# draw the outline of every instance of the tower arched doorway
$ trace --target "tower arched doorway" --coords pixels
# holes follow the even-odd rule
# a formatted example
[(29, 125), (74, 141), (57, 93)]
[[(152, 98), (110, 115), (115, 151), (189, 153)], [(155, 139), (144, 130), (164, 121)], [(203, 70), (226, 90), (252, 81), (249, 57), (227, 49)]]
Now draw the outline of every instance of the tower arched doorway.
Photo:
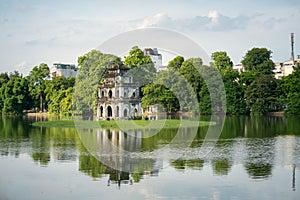
[(124, 117), (128, 117), (128, 110), (126, 109), (124, 109), (123, 114)]
[(107, 117), (112, 117), (112, 110), (111, 106), (108, 106), (107, 109)]
[(119, 106), (117, 106), (116, 109), (116, 117), (119, 117)]
[(103, 106), (101, 106), (100, 109), (100, 117), (103, 117)]
[(109, 90), (108, 95), (109, 98), (112, 98), (112, 90)]

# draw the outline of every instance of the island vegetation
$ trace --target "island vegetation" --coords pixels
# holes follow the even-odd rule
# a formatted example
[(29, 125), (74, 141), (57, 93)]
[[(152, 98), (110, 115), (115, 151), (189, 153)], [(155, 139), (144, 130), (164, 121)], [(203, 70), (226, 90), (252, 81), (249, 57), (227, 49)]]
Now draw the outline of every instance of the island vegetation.
[(42, 121), (34, 122), (32, 125), (42, 127), (54, 127), (75, 128), (91, 128), (114, 129), (120, 129), (121, 126), (123, 130), (127, 130), (140, 129), (138, 130), (149, 129), (157, 130), (174, 129), (192, 127), (197, 127), (213, 125), (216, 123), (207, 121), (202, 121), (180, 120), (176, 119), (170, 120), (135, 120), (130, 123), (124, 120), (117, 120), (119, 121), (113, 120), (109, 121), (103, 120), (99, 121), (77, 120), (71, 120), (65, 119), (67, 120), (60, 120)]
[[(174, 112), (188, 110), (193, 110), (203, 115), (208, 115), (214, 112), (218, 112), (223, 108), (211, 104), (210, 92), (202, 74), (197, 69), (201, 68), (206, 70), (210, 77), (215, 77), (216, 73), (221, 74), (225, 89), (226, 96), (222, 94), (221, 98), (226, 98), (226, 114), (235, 115), (263, 115), (270, 112), (284, 111), (287, 115), (300, 115), (300, 65), (295, 66), (293, 73), (281, 79), (276, 79), (273, 73), (275, 65), (271, 58), (272, 51), (265, 48), (251, 48), (244, 56), (241, 62), (245, 69), (240, 73), (234, 70), (232, 61), (225, 51), (214, 52), (211, 56), (212, 61), (209, 66), (204, 66), (201, 58), (185, 58), (179, 55), (169, 62), (166, 70), (155, 73), (156, 83), (148, 83), (141, 86), (143, 108), (156, 104), (163, 105), (167, 112)], [(49, 78), (50, 70), (46, 63), (33, 67), (28, 76), (24, 76), (17, 71), (0, 73), (0, 113), (7, 115), (18, 115), (27, 112), (47, 112), (53, 114), (69, 115), (76, 114), (95, 114), (97, 88), (94, 86), (101, 82), (97, 77), (104, 73), (108, 65), (121, 64), (121, 59), (115, 55), (105, 54), (97, 50), (93, 50), (78, 58), (79, 72), (76, 78), (67, 78), (60, 76)], [(133, 47), (128, 56), (125, 57), (125, 64), (131, 68), (144, 67), (153, 72), (153, 62), (137, 47)], [(175, 95), (172, 91), (184, 84), (184, 78), (192, 87), (199, 103), (196, 108), (190, 101), (185, 91)], [(180, 105), (177, 96), (183, 98), (185, 103)], [(168, 81), (170, 88), (165, 87), (163, 83)], [(218, 85), (215, 85), (215, 92), (218, 93)]]

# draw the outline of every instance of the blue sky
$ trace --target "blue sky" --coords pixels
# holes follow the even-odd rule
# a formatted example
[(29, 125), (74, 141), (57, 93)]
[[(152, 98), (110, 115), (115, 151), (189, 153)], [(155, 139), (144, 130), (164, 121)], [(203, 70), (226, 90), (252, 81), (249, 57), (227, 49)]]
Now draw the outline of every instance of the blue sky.
[(102, 43), (110, 38), (126, 31), (147, 27), (159, 27), (176, 31), (187, 36), (196, 42), (210, 55), (215, 51), (226, 51), (235, 63), (239, 63), (247, 51), (253, 47), (266, 47), (273, 51), (273, 58), (275, 62), (288, 60), (290, 56), (290, 33), (295, 32), (295, 48), (296, 54), (300, 54), (300, 0), (255, 0), (251, 1), (239, 0), (231, 0), (223, 1), (219, 0), (161, 1), (152, 0), (148, 1), (137, 0), (129, 1), (96, 1), (92, 0), (80, 1), (60, 1), (56, 0), (50, 1), (26, 0), (0, 0), (0, 72), (18, 70), (26, 75), (32, 67), (42, 62), (46, 63), (51, 67), (54, 62), (71, 63), (77, 63), (77, 57), (97, 47)]

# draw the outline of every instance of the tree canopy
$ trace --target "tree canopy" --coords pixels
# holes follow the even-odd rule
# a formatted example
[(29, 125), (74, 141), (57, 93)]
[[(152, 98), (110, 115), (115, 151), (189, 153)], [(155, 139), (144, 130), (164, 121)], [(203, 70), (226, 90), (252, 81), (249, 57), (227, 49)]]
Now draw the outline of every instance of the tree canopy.
[(29, 91), (31, 95), (33, 98), (33, 103), (35, 107), (39, 107), (39, 111), (43, 111), (43, 100), (45, 97), (45, 91), (44, 93), (45, 87), (45, 79), (48, 78), (49, 78), (50, 70), (47, 64), (43, 63), (42, 62), (39, 66), (35, 66), (30, 72), (28, 77), (29, 83)]
[(176, 70), (179, 70), (181, 67), (184, 61), (184, 57), (180, 56), (176, 56), (174, 59), (170, 60), (168, 64), (168, 68), (172, 68)]
[(128, 56), (125, 56), (124, 64), (129, 67), (138, 67), (145, 64), (149, 64), (153, 63), (150, 57), (149, 56), (145, 56), (143, 52), (138, 46), (134, 46), (130, 51)]
[(96, 108), (97, 94), (97, 87), (102, 79), (107, 67), (114, 65), (122, 65), (121, 59), (114, 55), (109, 54), (105, 54), (99, 51), (95, 50), (91, 50), (91, 51), (82, 56), (78, 57), (78, 65), (80, 66), (79, 73), (76, 78), (76, 83), (74, 88), (73, 97), (73, 101), (74, 109), (75, 113), (80, 114), (93, 115)]
[(219, 70), (224, 70), (228, 68), (232, 68), (233, 64), (230, 58), (227, 54), (227, 52), (223, 51), (219, 51), (221, 52), (216, 52), (212, 53), (211, 59), (213, 60), (213, 63), (215, 67)]
[[(268, 112), (284, 110), (286, 114), (300, 115), (300, 66), (295, 66), (293, 73), (279, 80), (275, 78), (273, 72), (274, 64), (271, 58), (272, 52), (265, 48), (252, 48), (244, 55), (242, 62), (246, 70), (240, 73), (232, 69), (232, 62), (226, 51), (220, 51), (212, 53), (212, 62), (210, 66), (203, 65), (201, 58), (191, 58), (185, 59), (180, 55), (170, 61), (166, 70), (157, 73), (150, 57), (147, 56), (136, 46), (131, 49), (123, 64), (119, 57), (109, 54), (105, 54), (96, 50), (92, 50), (78, 58), (79, 72), (76, 78), (55, 77), (49, 79), (49, 67), (43, 63), (33, 67), (28, 76), (24, 77), (17, 71), (0, 73), (0, 113), (5, 114), (21, 114), (26, 110), (41, 111), (45, 109), (54, 114), (93, 114), (96, 108), (98, 84), (103, 80), (103, 76), (108, 67), (126, 65), (131, 68), (129, 71), (135, 80), (140, 83), (142, 98), (142, 107), (146, 108), (154, 104), (160, 104), (169, 112), (184, 111), (199, 112), (203, 114), (208, 114), (225, 111), (222, 105), (226, 100), (227, 114), (252, 114), (261, 115)], [(192, 98), (194, 93), (197, 98)]]
[(251, 50), (247, 51), (247, 52), (242, 61), (241, 61), (246, 71), (255, 71), (259, 72), (263, 74), (270, 74), (274, 73), (271, 71), (274, 70), (275, 66), (273, 60), (272, 62), (271, 57), (272, 51), (265, 48), (252, 48)]

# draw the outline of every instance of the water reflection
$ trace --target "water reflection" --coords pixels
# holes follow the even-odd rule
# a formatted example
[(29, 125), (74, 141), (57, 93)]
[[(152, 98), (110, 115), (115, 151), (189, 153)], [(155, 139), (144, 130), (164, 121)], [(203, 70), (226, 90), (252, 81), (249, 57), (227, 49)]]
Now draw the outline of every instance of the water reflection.
[(266, 178), (270, 176), (271, 176), (274, 159), (275, 150), (275, 142), (273, 138), (266, 138), (268, 139), (254, 138), (256, 139), (251, 139), (247, 140), (246, 145), (247, 156), (245, 162), (245, 166), (246, 170), (251, 178), (255, 179)]
[[(212, 152), (206, 158), (200, 158), (198, 152), (204, 138), (207, 127), (199, 128), (197, 136), (189, 148), (176, 148), (169, 150), (181, 157), (177, 159), (165, 159), (156, 155), (167, 153), (161, 150), (176, 136), (176, 131), (169, 129), (147, 138), (143, 138), (144, 131), (140, 130), (130, 131), (91, 129), (84, 129), (78, 134), (75, 128), (54, 128), (34, 127), (30, 126), (31, 118), (0, 117), (0, 157), (11, 156), (18, 158), (22, 154), (30, 155), (33, 161), (39, 165), (46, 167), (52, 162), (79, 162), (79, 171), (91, 177), (95, 180), (106, 179), (108, 187), (114, 184), (119, 187), (123, 184), (133, 185), (140, 182), (146, 176), (158, 176), (164, 168), (165, 164), (179, 171), (184, 172), (188, 170), (199, 171), (204, 170), (204, 166), (209, 166), (215, 176), (227, 176), (231, 174), (235, 166), (241, 164), (250, 179), (259, 179), (266, 180), (273, 176), (275, 168), (285, 168), (291, 171), (291, 189), (296, 190), (296, 174), (300, 167), (300, 127), (299, 118), (266, 117), (262, 118), (236, 117), (227, 117), (222, 133)], [(185, 135), (192, 131), (187, 128)], [(92, 148), (87, 149), (86, 144)]]
[(204, 165), (204, 160), (198, 159), (185, 160), (181, 159), (178, 159), (174, 161), (171, 161), (171, 167), (172, 165), (175, 169), (180, 170), (190, 169), (197, 170), (202, 170)]

